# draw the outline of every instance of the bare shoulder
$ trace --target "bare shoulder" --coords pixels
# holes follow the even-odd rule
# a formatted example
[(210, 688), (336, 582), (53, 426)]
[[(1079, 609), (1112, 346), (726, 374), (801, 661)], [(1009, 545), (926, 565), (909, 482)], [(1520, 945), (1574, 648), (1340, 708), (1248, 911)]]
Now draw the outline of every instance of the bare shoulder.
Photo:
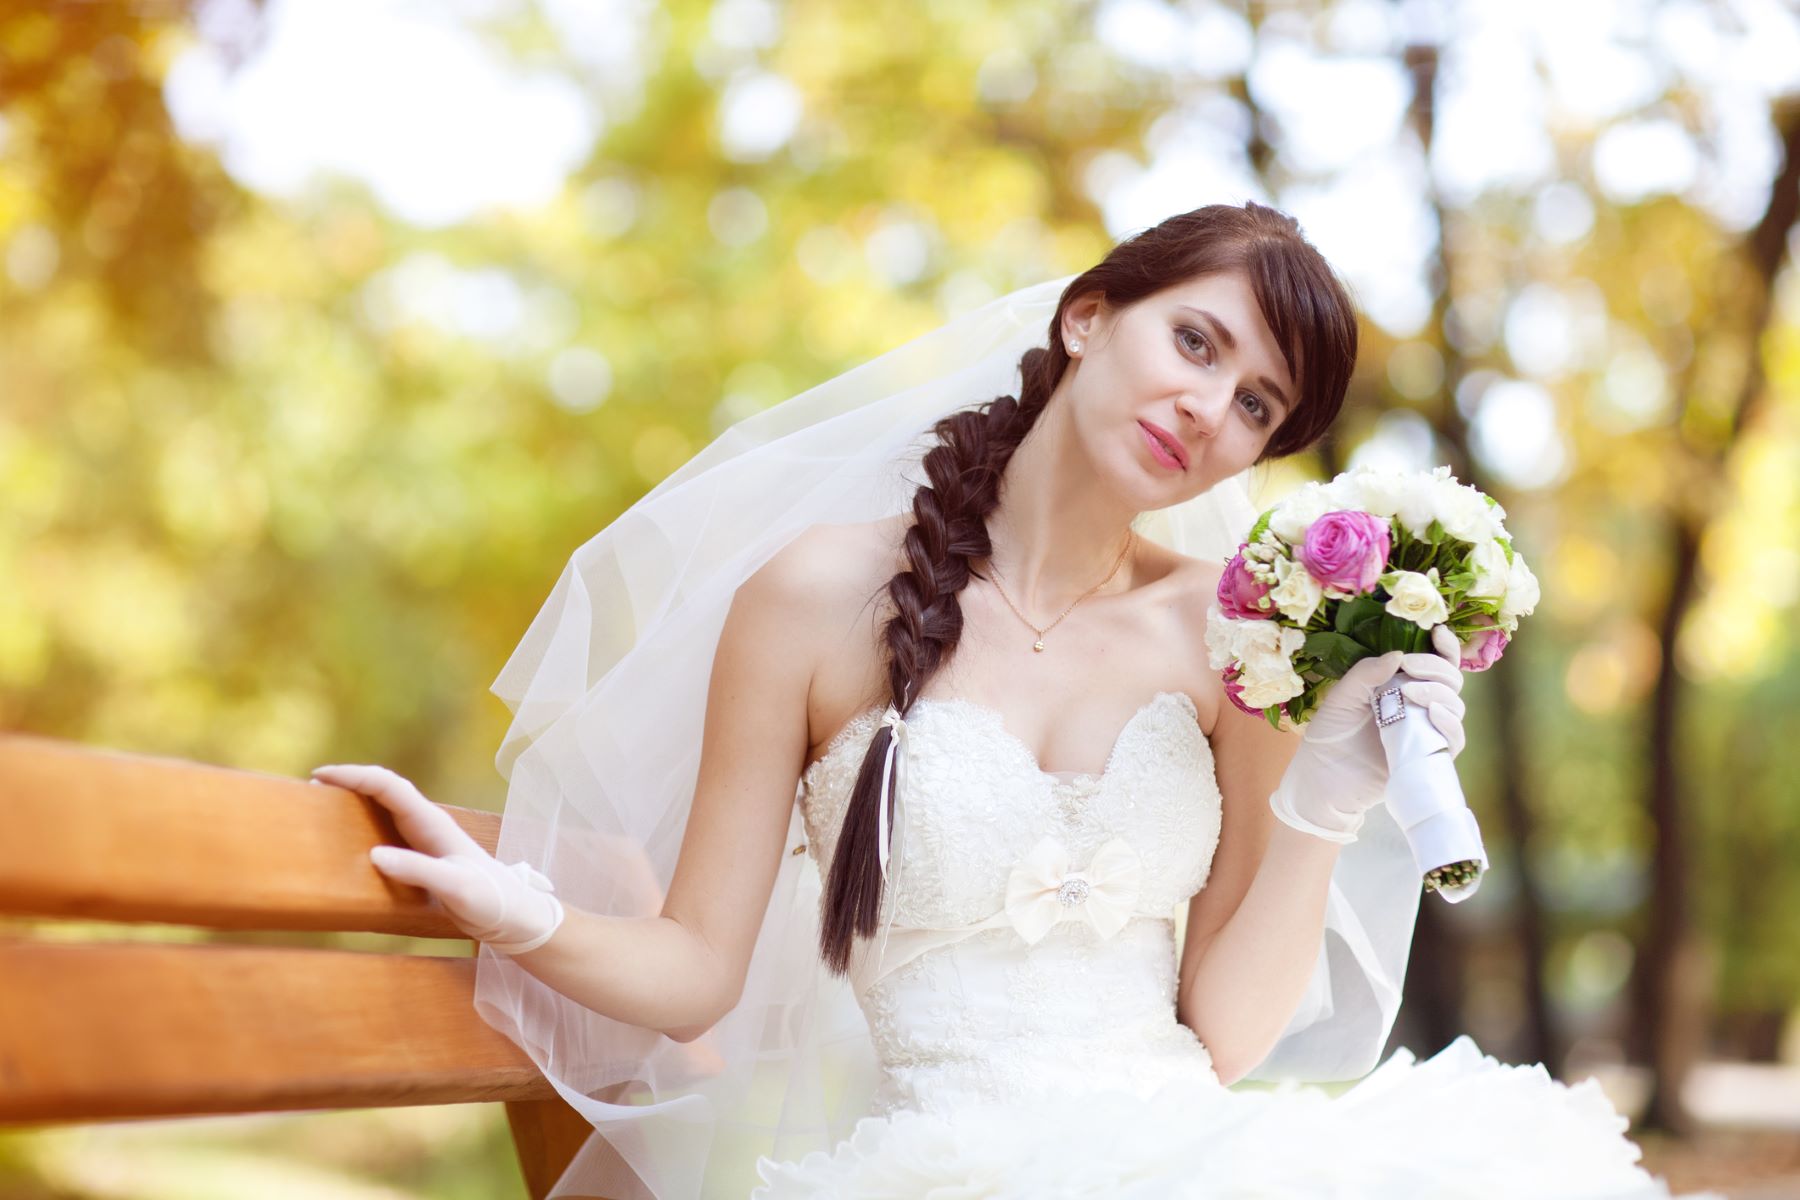
[(1219, 674), (1210, 667), (1205, 639), (1207, 612), (1214, 602), (1223, 566), (1210, 560), (1192, 558), (1155, 543), (1151, 560), (1155, 581), (1145, 588), (1145, 598), (1157, 620), (1151, 631), (1159, 647), (1159, 656), (1177, 672), (1183, 688), (1195, 702), (1203, 731), (1212, 736), (1225, 700)]
[(815, 618), (841, 610), (839, 606), (853, 598), (859, 605), (897, 569), (898, 532), (891, 517), (876, 521), (841, 524), (815, 524), (802, 531), (776, 552), (754, 575), (761, 592), (802, 605)]
[(911, 514), (900, 514), (871, 521), (812, 525), (786, 544), (759, 571), (758, 590), (771, 602), (788, 604), (795, 619), (784, 624), (791, 654), (808, 664), (808, 763), (836, 732), (883, 691), (882, 661), (878, 651), (882, 628), (890, 611), (885, 587), (904, 562), (900, 548)]

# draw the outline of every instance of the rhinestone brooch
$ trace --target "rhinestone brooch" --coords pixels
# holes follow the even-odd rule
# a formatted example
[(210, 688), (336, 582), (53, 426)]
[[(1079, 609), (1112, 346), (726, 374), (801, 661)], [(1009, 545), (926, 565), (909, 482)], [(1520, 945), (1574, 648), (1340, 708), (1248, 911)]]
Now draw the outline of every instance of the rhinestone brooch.
[(1063, 882), (1056, 893), (1057, 898), (1060, 904), (1068, 906), (1080, 903), (1087, 899), (1091, 886), (1087, 880), (1078, 878), (1072, 878)]

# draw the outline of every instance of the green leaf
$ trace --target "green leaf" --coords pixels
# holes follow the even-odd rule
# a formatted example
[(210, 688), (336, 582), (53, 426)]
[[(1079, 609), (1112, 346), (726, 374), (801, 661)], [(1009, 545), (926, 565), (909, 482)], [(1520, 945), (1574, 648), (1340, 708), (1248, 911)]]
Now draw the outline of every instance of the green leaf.
[(1361, 632), (1383, 616), (1383, 604), (1372, 595), (1364, 595), (1351, 600), (1338, 602), (1334, 626), (1336, 632), (1354, 638), (1366, 646), (1367, 642)]
[(1374, 630), (1375, 649), (1377, 654), (1398, 650), (1407, 653), (1416, 653), (1429, 649), (1429, 633), (1412, 622), (1385, 614)]
[(1255, 543), (1267, 527), (1273, 514), (1274, 508), (1272, 507), (1263, 512), (1252, 527), (1244, 540), (1249, 543)]
[(1320, 674), (1333, 679), (1340, 678), (1355, 662), (1369, 656), (1369, 650), (1353, 638), (1334, 632), (1320, 632), (1307, 635), (1302, 653), (1315, 660)]

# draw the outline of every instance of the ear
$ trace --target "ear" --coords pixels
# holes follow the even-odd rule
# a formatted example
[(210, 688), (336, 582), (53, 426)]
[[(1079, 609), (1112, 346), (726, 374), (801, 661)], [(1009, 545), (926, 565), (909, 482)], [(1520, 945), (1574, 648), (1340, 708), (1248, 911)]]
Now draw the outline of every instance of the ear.
[(1091, 341), (1103, 322), (1104, 301), (1100, 292), (1095, 291), (1085, 293), (1075, 298), (1064, 308), (1061, 323), (1061, 333), (1065, 347), (1072, 341), (1085, 344)]

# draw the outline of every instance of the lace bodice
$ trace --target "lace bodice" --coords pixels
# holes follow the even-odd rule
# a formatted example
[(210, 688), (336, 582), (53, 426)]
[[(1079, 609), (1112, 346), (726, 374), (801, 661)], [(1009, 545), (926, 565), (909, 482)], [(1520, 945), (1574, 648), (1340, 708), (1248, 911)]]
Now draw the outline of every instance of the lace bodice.
[[(1046, 773), (992, 710), (962, 700), (920, 701), (905, 721), (908, 781), (882, 917), (896, 917), (885, 959), (851, 972), (882, 1074), (870, 1112), (838, 1146), (791, 1161), (760, 1160), (754, 1200), (825, 1200), (848, 1196), (1138, 1197), (1339, 1196), (1370, 1200), (1451, 1192), (1487, 1200), (1554, 1195), (1572, 1200), (1670, 1200), (1669, 1190), (1633, 1164), (1641, 1153), (1593, 1079), (1568, 1089), (1539, 1067), (1503, 1066), (1464, 1037), (1421, 1064), (1404, 1048), (1341, 1097), (1312, 1088), (1233, 1090), (1222, 1086), (1205, 1045), (1175, 1019), (1176, 968), (1173, 910), (1206, 883), (1219, 837), (1221, 803), (1209, 745), (1185, 694), (1159, 693), (1125, 724), (1101, 774)], [(827, 872), (855, 774), (883, 711), (856, 716), (802, 777), (802, 814), (814, 860)], [(1724, 1200), (1704, 1192), (1680, 1200)]]
[[(1175, 1018), (1174, 913), (1206, 883), (1220, 831), (1221, 805), (1211, 752), (1191, 697), (1160, 691), (1127, 720), (1100, 774), (1046, 772), (993, 709), (962, 699), (921, 699), (907, 717), (907, 783), (881, 919), (893, 925), (888, 938), (859, 941), (852, 974), (884, 1074), (874, 1111), (940, 1108), (968, 1092), (994, 1100), (1066, 1084), (1118, 1086), (1142, 1094), (1174, 1077), (1215, 1078), (1205, 1048)], [(811, 856), (827, 876), (850, 791), (883, 711), (873, 707), (854, 717), (803, 775), (800, 802)]]

